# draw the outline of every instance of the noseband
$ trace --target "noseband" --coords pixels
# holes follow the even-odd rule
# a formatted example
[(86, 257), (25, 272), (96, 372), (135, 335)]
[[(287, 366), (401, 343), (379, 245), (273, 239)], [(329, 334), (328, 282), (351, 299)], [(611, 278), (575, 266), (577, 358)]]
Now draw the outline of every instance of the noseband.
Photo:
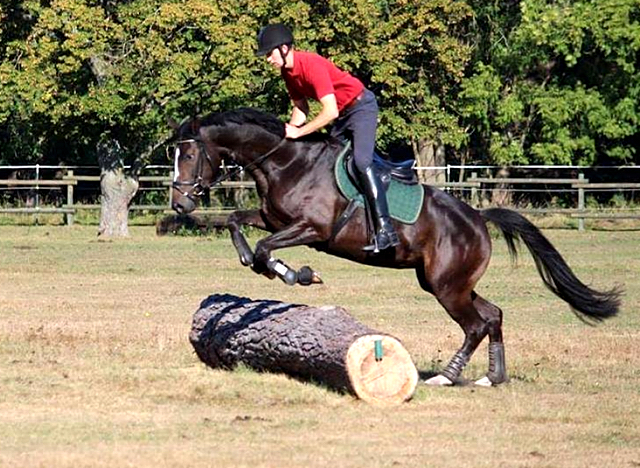
[[(182, 195), (195, 202), (194, 196), (199, 198), (204, 193), (205, 189), (215, 186), (241, 172), (250, 168), (257, 166), (283, 146), (287, 139), (283, 137), (278, 144), (266, 153), (260, 156), (250, 163), (226, 174), (220, 175), (213, 181), (205, 187), (202, 183), (203, 179), (203, 159), (198, 153), (198, 159), (196, 169), (196, 176), (194, 181), (179, 181), (174, 179), (172, 186), (175, 189)], [(192, 139), (179, 140), (176, 144), (190, 143), (194, 142), (198, 144), (200, 152), (204, 154), (213, 172), (214, 169), (213, 164), (204, 144), (200, 138), (190, 138)], [(177, 167), (178, 160), (176, 156), (174, 172), (176, 178), (178, 173)], [(191, 192), (182, 189), (183, 186), (188, 186), (192, 188)]]

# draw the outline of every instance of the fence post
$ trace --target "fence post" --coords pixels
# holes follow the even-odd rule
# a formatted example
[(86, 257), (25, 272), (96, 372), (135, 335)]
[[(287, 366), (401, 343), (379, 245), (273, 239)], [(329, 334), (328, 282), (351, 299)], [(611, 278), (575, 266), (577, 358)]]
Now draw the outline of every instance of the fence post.
[[(67, 186), (67, 207), (71, 209), (74, 204), (74, 187), (72, 183)], [(72, 226), (74, 223), (74, 217), (75, 207), (74, 212), (66, 214), (66, 222), (67, 226)], [(73, 170), (68, 170), (66, 178), (73, 179), (74, 174)]]
[[(472, 207), (477, 208), (478, 206), (478, 190), (475, 186), (471, 188), (471, 203)], [(478, 174), (476, 172), (472, 172), (470, 179), (472, 183), (476, 179), (477, 179)]]
[[(583, 186), (579, 186), (578, 191), (578, 209), (581, 215), (585, 208), (585, 195)], [(578, 221), (578, 228), (580, 232), (585, 230), (584, 218), (579, 216)], [(584, 173), (579, 173), (578, 176), (579, 182), (580, 184), (584, 183)]]
[[(39, 190), (40, 190), (39, 184), (40, 176), (40, 165), (36, 163), (35, 170), (36, 183), (35, 188), (35, 202), (34, 207), (35, 205), (36, 210), (40, 208), (40, 194)], [(36, 211), (35, 216), (35, 224), (39, 226), (39, 216), (38, 211)]]

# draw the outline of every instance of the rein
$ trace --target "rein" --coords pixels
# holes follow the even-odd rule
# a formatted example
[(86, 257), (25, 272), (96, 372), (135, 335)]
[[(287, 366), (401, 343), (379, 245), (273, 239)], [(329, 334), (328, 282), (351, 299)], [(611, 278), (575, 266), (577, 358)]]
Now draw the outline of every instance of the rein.
[[(245, 166), (240, 166), (240, 168), (223, 175), (218, 176), (217, 178), (208, 185), (209, 188), (219, 184), (224, 181), (241, 172), (249, 169), (253, 167), (257, 166), (283, 146), (287, 139), (283, 137), (280, 142), (273, 148), (266, 153), (260, 156), (250, 163)], [(207, 157), (209, 159), (208, 154)], [(206, 148), (205, 153), (206, 155)]]

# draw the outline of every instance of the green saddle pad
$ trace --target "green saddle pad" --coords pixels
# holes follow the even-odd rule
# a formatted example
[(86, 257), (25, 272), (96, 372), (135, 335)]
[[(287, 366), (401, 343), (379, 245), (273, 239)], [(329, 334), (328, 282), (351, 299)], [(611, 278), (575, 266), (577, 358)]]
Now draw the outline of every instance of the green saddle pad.
[[(390, 186), (387, 192), (387, 198), (391, 217), (405, 224), (412, 224), (416, 222), (420, 213), (423, 204), (424, 192), (422, 185), (418, 184), (412, 185), (404, 184), (392, 179)], [(365, 202), (364, 195), (360, 193), (349, 177), (344, 162), (344, 158), (349, 149), (347, 146), (344, 151), (338, 156), (335, 166), (335, 175), (338, 188), (345, 197), (350, 200), (354, 199), (364, 206)]]

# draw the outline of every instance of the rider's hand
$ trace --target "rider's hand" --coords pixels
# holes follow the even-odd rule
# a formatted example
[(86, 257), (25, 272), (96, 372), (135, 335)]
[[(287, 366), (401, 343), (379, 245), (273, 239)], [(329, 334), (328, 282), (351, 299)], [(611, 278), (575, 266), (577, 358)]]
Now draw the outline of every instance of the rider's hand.
[(285, 124), (286, 138), (291, 139), (296, 139), (302, 136), (302, 132), (300, 128), (287, 123)]

